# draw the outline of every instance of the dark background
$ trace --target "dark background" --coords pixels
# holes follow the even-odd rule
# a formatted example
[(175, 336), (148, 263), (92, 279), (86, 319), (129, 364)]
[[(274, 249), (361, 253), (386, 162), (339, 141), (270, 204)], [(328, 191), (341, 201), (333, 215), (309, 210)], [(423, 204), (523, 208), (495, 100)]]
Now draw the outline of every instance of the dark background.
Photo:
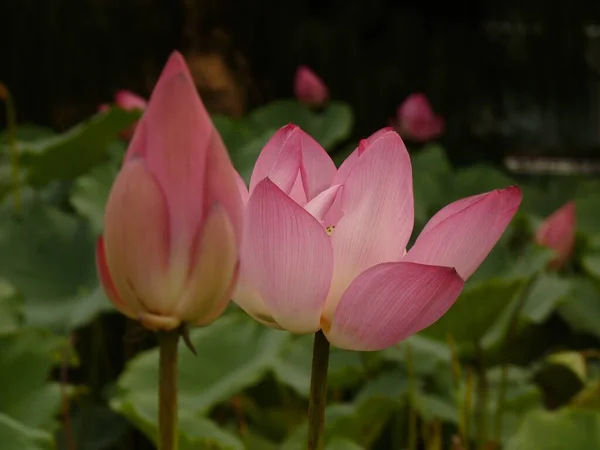
[(430, 97), (435, 109), (446, 118), (447, 132), (443, 139), (453, 160), (460, 162), (483, 160), (498, 161), (507, 153), (596, 156), (600, 142), (600, 2), (581, 0), (562, 2), (502, 0), (439, 2), (432, 1), (354, 0), (58, 0), (1, 0), (0, 5), (0, 78), (13, 90), (20, 122), (33, 122), (62, 130), (94, 113), (100, 103), (110, 101), (115, 91), (124, 87), (147, 97), (170, 51), (176, 48), (185, 54), (209, 110), (239, 116), (255, 106), (277, 98), (291, 97), (294, 71), (299, 64), (308, 64), (327, 81), (334, 99), (349, 102), (357, 115), (353, 138), (363, 136), (387, 124), (399, 103), (411, 92), (422, 91)]

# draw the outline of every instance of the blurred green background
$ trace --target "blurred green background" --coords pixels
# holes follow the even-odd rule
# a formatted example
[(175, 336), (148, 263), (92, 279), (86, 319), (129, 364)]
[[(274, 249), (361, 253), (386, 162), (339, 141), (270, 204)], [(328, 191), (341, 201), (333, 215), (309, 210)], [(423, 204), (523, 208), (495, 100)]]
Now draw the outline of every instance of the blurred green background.
[[(147, 98), (169, 53), (176, 48), (185, 54), (199, 89), (236, 167), (247, 180), (263, 143), (280, 127), (292, 121), (314, 136), (339, 164), (361, 138), (388, 124), (400, 103), (412, 92), (424, 92), (446, 122), (446, 133), (434, 142), (419, 144), (407, 140), (413, 163), (417, 232), (440, 207), (459, 198), (518, 183), (524, 191), (523, 206), (496, 248), (468, 283), (456, 305), (432, 327), (383, 352), (361, 353), (332, 350), (326, 436), (328, 450), (383, 449), (600, 449), (600, 180), (595, 174), (511, 173), (502, 164), (505, 155), (562, 156), (591, 169), (600, 144), (600, 7), (598, 3), (490, 2), (301, 1), (293, 3), (269, 1), (4, 0), (0, 5), (0, 79), (10, 91), (3, 104), (0, 155), (0, 448), (8, 450), (151, 450), (157, 427), (155, 338), (115, 312), (98, 285), (94, 261), (95, 238), (102, 232), (104, 204), (127, 144), (123, 133), (139, 119), (141, 111), (126, 111), (114, 105), (98, 113), (99, 104), (111, 103), (116, 90), (129, 89)], [(304, 449), (311, 339), (261, 327), (233, 305), (214, 325), (191, 332), (198, 357), (182, 348), (180, 389), (181, 449)], [(577, 214), (576, 245), (569, 262), (557, 271), (547, 268), (554, 252), (535, 243), (534, 235), (542, 220), (570, 200), (575, 202)], [(328, 85), (333, 101), (314, 111), (293, 98), (293, 76), (299, 64), (308, 64)]]

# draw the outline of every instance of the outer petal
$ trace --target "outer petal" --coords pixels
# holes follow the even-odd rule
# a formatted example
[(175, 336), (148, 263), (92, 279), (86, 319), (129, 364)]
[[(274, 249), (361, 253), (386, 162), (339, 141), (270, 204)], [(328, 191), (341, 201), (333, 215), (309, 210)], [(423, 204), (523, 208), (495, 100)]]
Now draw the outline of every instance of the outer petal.
[(233, 294), (233, 301), (248, 314), (256, 320), (264, 325), (272, 328), (281, 329), (273, 317), (269, 309), (264, 302), (257, 291), (252, 285), (248, 274), (243, 272), (243, 268), (238, 282)]
[(96, 263), (99, 280), (108, 298), (118, 310), (129, 318), (136, 319), (142, 309), (134, 297), (130, 297), (127, 300), (132, 303), (126, 302), (119, 294), (113, 281), (106, 262), (106, 258), (103, 238), (102, 236), (98, 238), (96, 248)]
[(288, 197), (268, 179), (258, 184), (251, 196), (247, 208), (242, 265), (253, 285), (279, 325), (283, 328), (296, 333), (316, 332), (320, 328), (320, 318), (323, 305), (330, 285), (333, 266), (333, 254), (330, 241), (322, 225), (306, 211)]
[(337, 224), (331, 238), (334, 250), (335, 269), (331, 290), (329, 294), (324, 314), (326, 319), (330, 320), (344, 290), (357, 275), (366, 269), (379, 263), (400, 260), (412, 231), (414, 214), (411, 165), (408, 153), (399, 136), (393, 132), (389, 132), (374, 141), (360, 158), (360, 164), (352, 171), (345, 184), (342, 194), (342, 202), (343, 216)]
[(511, 187), (506, 189), (494, 191), (463, 199), (453, 203), (440, 210), (430, 221), (422, 231), (414, 245), (403, 260), (455, 268), (464, 281), (472, 275), (491, 250), (503, 233), (515, 214), (521, 202), (521, 190), (517, 187)]
[(112, 188), (106, 205), (104, 243), (107, 267), (117, 291), (125, 302), (131, 306), (139, 304), (144, 311), (156, 314), (169, 315), (172, 309), (174, 297), (182, 286), (171, 286), (167, 278), (167, 267), (169, 263), (168, 218), (167, 206), (160, 188), (141, 160), (127, 162), (117, 177)]
[(331, 343), (340, 348), (363, 351), (380, 350), (395, 344), (435, 322), (450, 308), (462, 290), (464, 283), (454, 269), (410, 263), (400, 262), (381, 264), (366, 271), (355, 279), (344, 294), (335, 313), (331, 327), (326, 334)]
[(537, 243), (552, 249), (556, 251), (556, 256), (550, 264), (550, 267), (557, 269), (563, 266), (570, 257), (575, 245), (576, 233), (576, 207), (573, 201), (567, 203), (553, 213), (541, 224), (536, 233), (535, 238)]
[(277, 131), (267, 143), (261, 152), (255, 164), (251, 178), (249, 191), (251, 194), (259, 182), (268, 177), (281, 189), (285, 192), (289, 194), (298, 176), (301, 163), (301, 141), (298, 135), (299, 128), (296, 125), (288, 124)]
[(227, 213), (222, 205), (215, 204), (208, 216), (200, 236), (187, 286), (175, 310), (175, 315), (185, 322), (200, 322), (207, 318), (217, 308), (231, 284), (237, 264), (237, 253), (234, 230)]
[(248, 190), (244, 181), (240, 175), (236, 172), (237, 177), (237, 181), (238, 191), (242, 200), (243, 205), (245, 206), (248, 202), (249, 196)]

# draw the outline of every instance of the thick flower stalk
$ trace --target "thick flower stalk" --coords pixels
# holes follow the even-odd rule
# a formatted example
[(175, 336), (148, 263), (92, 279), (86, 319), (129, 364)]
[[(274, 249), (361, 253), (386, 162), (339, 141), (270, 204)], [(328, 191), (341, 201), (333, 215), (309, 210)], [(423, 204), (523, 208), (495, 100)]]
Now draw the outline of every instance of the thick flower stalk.
[(267, 144), (258, 159), (250, 181), (249, 192), (240, 184), (246, 204), (239, 284), (234, 294), (234, 301), (259, 322), (271, 327), (285, 329), (295, 333), (314, 333), (321, 330), (332, 344), (340, 348), (363, 351), (384, 349), (432, 324), (448, 310), (460, 294), (465, 282), (475, 271), (503, 233), (520, 205), (522, 192), (515, 186), (462, 199), (443, 208), (427, 224), (412, 247), (407, 252), (406, 247), (413, 229), (413, 190), (410, 158), (401, 138), (392, 129), (383, 129), (363, 141), (338, 170), (319, 144), (296, 126), (288, 125), (277, 132)]
[(314, 73), (311, 69), (306, 66), (300, 66), (297, 70), (294, 81), (294, 92), (297, 99), (301, 102), (314, 107), (318, 107), (324, 105), (327, 101), (329, 97), (329, 91), (326, 85), (322, 79)]
[(535, 239), (538, 244), (549, 248), (555, 251), (555, 257), (549, 262), (549, 268), (557, 270), (563, 267), (569, 260), (574, 250), (576, 237), (576, 207), (574, 202), (570, 201), (554, 212), (541, 223), (536, 232)]
[(415, 93), (408, 96), (398, 108), (396, 114), (395, 127), (402, 136), (408, 139), (418, 142), (426, 142), (437, 138), (442, 135), (445, 129), (444, 118), (435, 114), (429, 101), (425, 95), (420, 93)]

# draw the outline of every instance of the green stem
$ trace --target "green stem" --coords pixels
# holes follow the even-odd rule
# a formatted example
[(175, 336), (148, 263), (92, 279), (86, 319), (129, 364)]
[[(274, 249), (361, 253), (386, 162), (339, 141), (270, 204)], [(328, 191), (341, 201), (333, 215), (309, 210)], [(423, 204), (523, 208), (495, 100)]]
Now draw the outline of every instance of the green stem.
[(177, 413), (177, 379), (178, 357), (178, 342), (180, 334), (180, 330), (176, 329), (168, 332), (161, 332), (158, 337), (159, 341), (159, 427), (158, 436), (159, 450), (178, 450)]
[(477, 343), (476, 346), (477, 372), (477, 384), (478, 388), (476, 417), (478, 425), (477, 434), (478, 432), (478, 444), (477, 448), (480, 450), (484, 450), (487, 444), (488, 434), (488, 398), (489, 388), (485, 364), (484, 352), (479, 343)]
[(324, 446), (323, 434), (324, 434), (327, 381), (327, 374), (329, 357), (330, 345), (322, 331), (318, 331), (315, 335), (314, 341), (313, 352), (311, 380), (308, 416), (308, 450), (322, 450)]
[(414, 368), (412, 358), (412, 351), (409, 342), (406, 342), (406, 362), (408, 374), (408, 384), (409, 388), (408, 397), (409, 417), (408, 440), (408, 450), (416, 450), (418, 445), (418, 426), (416, 406), (416, 392)]
[(11, 177), (12, 191), (14, 198), (14, 209), (16, 213), (20, 212), (22, 203), (20, 182), (17, 140), (17, 128), (16, 111), (12, 96), (7, 87), (2, 83), (0, 83), (0, 98), (4, 99), (6, 108), (8, 143), (10, 154)]

